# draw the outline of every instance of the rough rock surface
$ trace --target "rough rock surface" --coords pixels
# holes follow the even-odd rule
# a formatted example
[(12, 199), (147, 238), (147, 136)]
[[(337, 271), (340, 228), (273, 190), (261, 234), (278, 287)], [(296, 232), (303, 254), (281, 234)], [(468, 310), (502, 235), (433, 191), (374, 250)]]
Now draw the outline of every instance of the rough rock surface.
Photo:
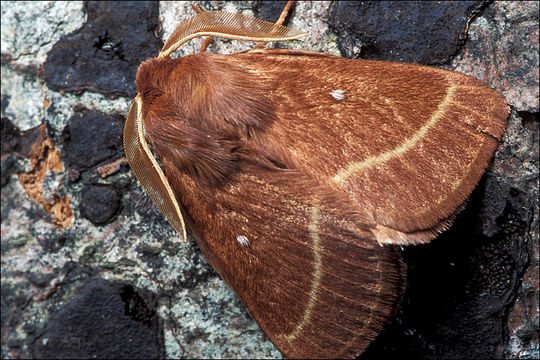
[(70, 118), (61, 135), (63, 150), (62, 155), (68, 167), (80, 170), (88, 169), (105, 161), (111, 160), (123, 154), (123, 144), (122, 142), (124, 118), (118, 114), (108, 114), (98, 111), (90, 111), (84, 108), (75, 108), (75, 114)]
[(39, 330), (30, 345), (30, 352), (33, 358), (63, 358), (68, 359), (97, 357), (104, 358), (152, 359), (163, 357), (163, 336), (159, 318), (156, 313), (154, 295), (150, 292), (140, 291), (128, 285), (110, 283), (104, 280), (98, 279), (85, 284), (79, 295), (50, 317), (45, 327)]
[(464, 42), (468, 25), (472, 18), (486, 5), (486, 1), (432, 2), (405, 2), (401, 3), (389, 1), (340, 1), (333, 4), (330, 11), (329, 23), (338, 35), (338, 43), (343, 56), (350, 58), (360, 58), (424, 64), (428, 65), (446, 63), (456, 54)]
[[(156, 4), (108, 4), (114, 7), (139, 7), (147, 9), (126, 20), (116, 11), (88, 11), (106, 6), (98, 3), (46, 2), (1, 2), (2, 41), (2, 84), (1, 291), (2, 358), (133, 356), (179, 358), (273, 358), (281, 356), (256, 325), (233, 292), (221, 281), (193, 242), (182, 243), (142, 190), (128, 167), (122, 164), (123, 149), (118, 144), (119, 118), (127, 114), (131, 101), (133, 75), (138, 63), (158, 53), (160, 20), (165, 40), (178, 22), (194, 13), (189, 3), (163, 2)], [(416, 50), (435, 49), (435, 55), (452, 44), (443, 56), (400, 51), (400, 55), (478, 77), (503, 93), (512, 109), (507, 130), (493, 163), (451, 228), (430, 244), (404, 249), (404, 259), (409, 268), (406, 295), (399, 313), (361, 357), (366, 358), (539, 358), (538, 299), (539, 294), (538, 127), (538, 2), (470, 2), (476, 10), (437, 34), (453, 41), (427, 44), (429, 37), (416, 36)], [(308, 32), (307, 38), (278, 46), (339, 54), (346, 48), (362, 55), (362, 33), (334, 33), (329, 26), (330, 21), (351, 30), (356, 24), (332, 9), (352, 4), (299, 1), (288, 26)], [(274, 17), (276, 11), (252, 2), (196, 2), (206, 10), (224, 10), (252, 15), (254, 10)], [(142, 40), (125, 35), (131, 30), (150, 36), (147, 52), (138, 52), (125, 64), (115, 49), (135, 49)], [(208, 50), (224, 53), (250, 49), (253, 44), (214, 39)], [(152, 344), (139, 351), (129, 332), (123, 337), (105, 330), (123, 326)], [(73, 342), (89, 336), (97, 343), (85, 342), (78, 353), (69, 346), (52, 347), (68, 334)], [(102, 318), (104, 327), (84, 327), (68, 319), (85, 320)], [(195, 39), (180, 50), (179, 55), (197, 52), (203, 39)], [(72, 72), (75, 80), (66, 84), (50, 75), (53, 68), (55, 74)], [(415, 18), (426, 24), (441, 14), (424, 11)], [(60, 49), (73, 56), (77, 49), (85, 49), (85, 59), (60, 55)], [(81, 61), (95, 65), (94, 73), (81, 73)], [(66, 135), (75, 130), (92, 134), (87, 138)], [(379, 55), (387, 59), (394, 50), (389, 48)], [(102, 207), (105, 198), (113, 207)], [(367, 5), (356, 5), (355, 12)]]
[(45, 79), (49, 88), (56, 91), (67, 91), (79, 93), (85, 90), (95, 91), (114, 96), (136, 96), (134, 81), (137, 68), (141, 61), (153, 56), (162, 45), (159, 39), (158, 2), (91, 1), (85, 3), (83, 9), (87, 15), (87, 21), (80, 29), (60, 39), (48, 53), (44, 66)]

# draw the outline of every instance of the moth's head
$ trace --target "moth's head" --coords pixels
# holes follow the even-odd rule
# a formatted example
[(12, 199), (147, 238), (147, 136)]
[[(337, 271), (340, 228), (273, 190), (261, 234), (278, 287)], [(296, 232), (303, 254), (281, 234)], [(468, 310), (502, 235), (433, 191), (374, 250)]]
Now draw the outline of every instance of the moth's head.
[[(208, 103), (208, 93), (212, 83), (201, 78), (205, 68), (202, 59), (198, 61), (189, 60), (190, 56), (186, 57), (173, 59), (165, 58), (150, 59), (141, 64), (136, 74), (136, 89), (141, 100), (143, 121), (146, 130), (154, 133), (163, 131), (170, 126), (174, 127), (176, 136), (182, 133), (193, 131), (196, 127), (202, 130), (206, 118), (198, 110)], [(199, 63), (199, 67), (192, 66), (195, 62)]]
[(136, 85), (141, 104), (142, 123), (146, 140), (151, 144), (165, 167), (173, 167), (208, 185), (224, 183), (234, 171), (237, 154), (235, 149), (239, 147), (239, 139), (234, 128), (225, 126), (225, 122), (221, 117), (213, 115), (214, 111), (208, 111), (215, 102), (215, 85), (209, 77), (215, 76), (205, 63), (206, 53), (174, 59), (151, 59), (142, 63), (137, 72)]
[(169, 59), (150, 59), (145, 61), (139, 66), (136, 77), (136, 87), (138, 95), (140, 96), (144, 106), (151, 106), (162, 94), (163, 96), (164, 87), (168, 87), (168, 82), (169, 76), (173, 71), (176, 66), (175, 60)]

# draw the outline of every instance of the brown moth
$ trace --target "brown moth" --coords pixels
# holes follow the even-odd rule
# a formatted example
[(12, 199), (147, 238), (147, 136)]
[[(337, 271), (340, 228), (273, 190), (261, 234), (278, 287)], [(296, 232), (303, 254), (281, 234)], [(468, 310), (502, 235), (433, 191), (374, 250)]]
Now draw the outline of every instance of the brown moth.
[[(188, 230), (220, 275), (240, 297), (264, 332), (285, 356), (295, 358), (331, 358), (354, 357), (363, 352), (395, 311), (404, 290), (405, 270), (395, 245), (428, 243), (450, 223), (485, 171), (504, 131), (509, 110), (505, 98), (476, 79), (457, 73), (419, 65), (350, 59), (306, 51), (259, 48), (238, 54), (223, 55), (205, 52), (174, 59), (168, 56), (185, 42), (200, 35), (263, 42), (295, 39), (305, 35), (292, 29), (237, 14), (203, 11), (180, 24), (156, 59), (146, 60), (139, 68), (136, 82), (138, 94), (126, 120), (124, 142), (127, 158), (137, 178), (183, 240)], [(162, 162), (164, 173), (148, 146), (148, 142)]]

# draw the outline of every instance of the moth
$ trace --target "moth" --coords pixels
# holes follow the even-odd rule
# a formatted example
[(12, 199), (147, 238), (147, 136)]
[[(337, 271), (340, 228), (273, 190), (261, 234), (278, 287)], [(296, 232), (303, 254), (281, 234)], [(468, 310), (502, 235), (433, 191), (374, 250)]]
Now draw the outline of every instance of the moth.
[(141, 184), (184, 241), (189, 231), (222, 279), (236, 292), (267, 336), (285, 356), (292, 358), (350, 358), (362, 353), (399, 306), (405, 283), (405, 268), (400, 259), (399, 246), (429, 242), (448, 226), (486, 169), (503, 134), (509, 110), (504, 97), (476, 79), (458, 73), (412, 64), (347, 59), (327, 54), (298, 50), (256, 48), (246, 52), (224, 55), (204, 51), (172, 60), (169, 55), (190, 39), (202, 36), (261, 42), (293, 40), (305, 35), (292, 29), (238, 14), (219, 12), (202, 12), (179, 24), (157, 57), (141, 63), (136, 78), (137, 93), (125, 124), (124, 147), (130, 165)]

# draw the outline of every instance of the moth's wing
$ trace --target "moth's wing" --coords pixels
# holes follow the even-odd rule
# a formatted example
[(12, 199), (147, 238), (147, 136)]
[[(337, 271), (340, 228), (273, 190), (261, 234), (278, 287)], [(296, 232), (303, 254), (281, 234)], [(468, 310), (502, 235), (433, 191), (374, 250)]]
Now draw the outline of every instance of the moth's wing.
[(501, 95), (474, 78), (457, 73), (429, 67), (408, 64), (346, 59), (333, 56), (286, 50), (258, 50), (250, 53), (230, 55), (229, 60), (247, 68), (254, 68), (266, 78), (273, 80), (272, 96), (278, 110), (272, 126), (263, 133), (260, 140), (266, 147), (274, 147), (293, 163), (294, 167), (304, 170), (339, 191), (347, 193), (364, 215), (364, 222), (371, 225), (373, 233), (381, 243), (405, 244), (429, 241), (447, 226), (476, 185), (488, 165), (505, 129), (509, 109), (505, 100)]
[(188, 227), (210, 262), (232, 289), (238, 294), (262, 329), (283, 354), (290, 358), (352, 358), (360, 354), (377, 335), (399, 304), (404, 288), (405, 271), (395, 249), (377, 244), (370, 232), (358, 226), (350, 201), (337, 195), (330, 189), (320, 186), (310, 178), (296, 172), (282, 171), (264, 171), (246, 166), (229, 184), (218, 189), (200, 187), (198, 182), (176, 171), (164, 160), (165, 169), (179, 197), (191, 215), (187, 220)]

